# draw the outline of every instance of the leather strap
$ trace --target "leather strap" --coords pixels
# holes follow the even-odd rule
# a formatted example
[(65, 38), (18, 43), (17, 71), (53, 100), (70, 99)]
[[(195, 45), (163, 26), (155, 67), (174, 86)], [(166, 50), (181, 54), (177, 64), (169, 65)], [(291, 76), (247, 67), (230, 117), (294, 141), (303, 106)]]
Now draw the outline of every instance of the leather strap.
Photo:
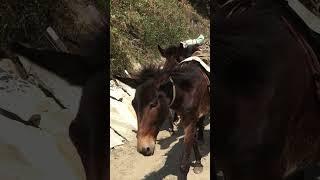
[(169, 105), (170, 108), (173, 103), (174, 103), (176, 95), (176, 90), (174, 82), (172, 78), (170, 76), (169, 79), (172, 84), (172, 89), (173, 93), (172, 91), (173, 95), (172, 99)]

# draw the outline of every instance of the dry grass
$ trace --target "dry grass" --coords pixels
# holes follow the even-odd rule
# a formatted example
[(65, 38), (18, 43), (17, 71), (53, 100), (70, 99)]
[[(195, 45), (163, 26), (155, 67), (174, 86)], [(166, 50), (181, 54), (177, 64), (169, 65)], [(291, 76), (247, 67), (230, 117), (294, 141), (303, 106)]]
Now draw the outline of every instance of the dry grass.
[(163, 46), (171, 45), (190, 38), (195, 38), (200, 34), (204, 34), (208, 39), (209, 31), (209, 21), (198, 15), (194, 9), (188, 4), (184, 5), (175, 0), (162, 1), (152, 0), (129, 0), (125, 1), (119, 0), (111, 0), (111, 16), (110, 20), (111, 32), (111, 73), (116, 74), (123, 74), (125, 68), (129, 71), (134, 70), (134, 64), (138, 63), (142, 64), (144, 63), (159, 62), (160, 56), (157, 49), (157, 45), (159, 44)]

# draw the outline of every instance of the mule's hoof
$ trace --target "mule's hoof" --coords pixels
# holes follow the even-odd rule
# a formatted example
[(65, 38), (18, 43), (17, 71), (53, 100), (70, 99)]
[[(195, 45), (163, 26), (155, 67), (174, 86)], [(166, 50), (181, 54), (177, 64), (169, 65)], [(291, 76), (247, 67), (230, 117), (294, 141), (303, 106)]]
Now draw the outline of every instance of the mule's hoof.
[(196, 164), (194, 168), (193, 169), (194, 173), (196, 174), (200, 174), (203, 170), (203, 165), (201, 164)]

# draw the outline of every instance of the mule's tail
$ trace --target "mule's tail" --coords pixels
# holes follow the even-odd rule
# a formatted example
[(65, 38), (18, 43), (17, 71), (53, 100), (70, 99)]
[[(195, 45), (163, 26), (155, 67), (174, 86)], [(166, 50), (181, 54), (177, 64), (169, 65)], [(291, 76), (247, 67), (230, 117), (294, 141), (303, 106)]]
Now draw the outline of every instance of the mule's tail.
[(89, 57), (71, 54), (62, 52), (58, 52), (50, 50), (40, 50), (27, 47), (19, 43), (14, 43), (11, 47), (11, 51), (27, 58), (32, 62), (56, 74), (67, 81), (72, 84), (77, 85), (83, 86), (89, 77), (98, 72), (102, 71), (106, 69), (105, 64), (102, 57)]

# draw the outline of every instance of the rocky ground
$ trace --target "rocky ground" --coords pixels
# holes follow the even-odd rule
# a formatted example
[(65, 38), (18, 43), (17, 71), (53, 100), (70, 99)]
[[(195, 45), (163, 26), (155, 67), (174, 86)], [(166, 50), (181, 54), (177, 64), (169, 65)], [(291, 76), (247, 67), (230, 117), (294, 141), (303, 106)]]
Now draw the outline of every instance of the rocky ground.
[[(183, 136), (183, 130), (180, 128), (178, 132), (174, 135), (172, 137), (167, 130), (168, 128), (166, 123), (163, 128), (160, 132), (157, 139), (156, 149), (153, 156), (146, 157), (140, 154), (136, 150), (136, 141), (134, 140), (124, 143), (123, 145), (117, 146), (111, 149), (110, 158), (110, 169), (111, 175), (110, 179), (115, 180), (129, 179), (136, 180), (144, 179), (149, 180), (160, 179), (173, 180), (177, 179), (177, 175), (179, 164), (179, 158), (181, 154), (182, 150)], [(208, 180), (210, 177), (210, 125), (208, 121), (204, 133), (205, 139), (205, 143), (200, 146), (200, 151), (203, 156), (202, 161), (204, 168), (202, 174), (195, 174), (191, 167), (188, 175), (188, 179), (193, 180)], [(192, 153), (192, 157), (194, 161), (194, 158)]]

